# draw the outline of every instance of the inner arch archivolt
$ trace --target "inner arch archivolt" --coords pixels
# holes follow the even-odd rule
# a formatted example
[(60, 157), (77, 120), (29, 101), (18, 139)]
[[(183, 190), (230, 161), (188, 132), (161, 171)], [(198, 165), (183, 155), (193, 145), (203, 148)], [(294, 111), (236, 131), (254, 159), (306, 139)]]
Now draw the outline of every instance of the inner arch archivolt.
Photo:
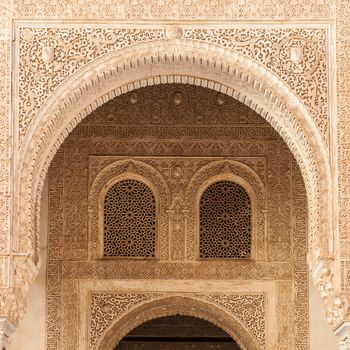
[(13, 223), (18, 234), (17, 250), (28, 253), (37, 261), (37, 244), (40, 195), (49, 165), (57, 150), (71, 130), (85, 117), (100, 105), (117, 96), (135, 89), (146, 86), (165, 83), (186, 83), (214, 89), (237, 99), (256, 111), (270, 123), (285, 140), (301, 168), (308, 196), (309, 218), (309, 262), (314, 270), (320, 261), (328, 261), (333, 255), (333, 236), (331, 216), (332, 208), (332, 188), (329, 162), (326, 148), (318, 129), (298, 97), (273, 73), (251, 59), (235, 52), (212, 44), (177, 39), (173, 40), (139, 44), (132, 47), (109, 53), (93, 61), (75, 73), (54, 91), (35, 117), (27, 136), (22, 145), (16, 168), (18, 173), (14, 176), (17, 180), (16, 207), (21, 214), (18, 222)]
[(192, 316), (203, 319), (212, 323), (225, 331), (235, 340), (242, 350), (259, 350), (260, 346), (258, 345), (254, 336), (249, 329), (233, 316), (222, 309), (212, 304), (198, 299), (180, 296), (172, 296), (151, 301), (134, 308), (123, 316), (113, 322), (111, 326), (105, 331), (104, 335), (96, 347), (96, 349), (103, 350), (113, 350), (120, 340), (132, 330), (143, 323), (156, 318), (174, 315)]

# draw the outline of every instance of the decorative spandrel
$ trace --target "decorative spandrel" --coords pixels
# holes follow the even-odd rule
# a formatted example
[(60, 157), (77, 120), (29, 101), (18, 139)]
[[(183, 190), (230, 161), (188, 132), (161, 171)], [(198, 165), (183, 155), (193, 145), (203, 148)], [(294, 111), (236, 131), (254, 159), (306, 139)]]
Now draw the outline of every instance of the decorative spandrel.
[(245, 189), (236, 183), (229, 181), (219, 181), (209, 186), (202, 195), (200, 201), (200, 258), (249, 258), (251, 250), (251, 204), (249, 196)]
[(135, 257), (150, 258), (155, 257), (156, 235), (156, 205), (155, 198), (150, 188), (142, 182), (130, 179), (115, 183), (108, 191), (105, 197), (104, 204), (104, 257)]

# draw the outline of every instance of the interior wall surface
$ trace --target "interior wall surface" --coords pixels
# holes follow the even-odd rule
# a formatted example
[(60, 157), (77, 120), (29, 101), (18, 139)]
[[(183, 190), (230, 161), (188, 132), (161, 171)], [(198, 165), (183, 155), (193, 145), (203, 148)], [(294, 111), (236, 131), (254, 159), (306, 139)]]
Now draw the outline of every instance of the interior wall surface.
[[(127, 317), (127, 311), (165, 297), (184, 295), (224, 309), (227, 314), (235, 318), (261, 349), (309, 349), (307, 245), (307, 215), (305, 190), (300, 172), (287, 146), (272, 127), (256, 113), (238, 101), (212, 90), (181, 84), (165, 84), (133, 91), (111, 100), (88, 116), (68, 137), (53, 160), (49, 173), (50, 223), (48, 243), (47, 320), (47, 349), (95, 349), (116, 320), (123, 316)], [(146, 178), (159, 188), (160, 222), (157, 239), (159, 246), (157, 260), (101, 259), (99, 252), (99, 238), (97, 195), (106, 182), (131, 175)], [(252, 240), (255, 253), (253, 260), (216, 259), (198, 260), (196, 252), (197, 247), (196, 194), (206, 180), (236, 178), (250, 185), (256, 198)]]
[[(48, 224), (48, 206), (49, 202), (48, 193), (48, 185), (46, 180), (43, 192), (41, 205), (42, 211), (41, 222), (41, 226), (40, 230), (41, 234), (41, 265), (39, 274), (29, 292), (27, 301), (28, 305), (28, 309), (23, 321), (14, 336), (12, 342), (8, 348), (10, 350), (20, 350), (24, 349), (33, 350), (46, 350), (46, 317), (47, 313), (46, 302), (46, 285), (47, 263), (47, 246)], [(319, 350), (321, 349), (334, 350), (338, 349), (338, 341), (336, 337), (332, 332), (327, 322), (326, 315), (323, 302), (311, 279), (309, 279), (309, 304), (310, 308), (309, 312), (310, 332), (310, 350)]]
[[(59, 27), (65, 27), (68, 21), (82, 24), (108, 22), (112, 23), (141, 22), (181, 23), (182, 21), (203, 22), (216, 24), (238, 22), (249, 26), (251, 23), (284, 24), (292, 26), (296, 23), (311, 27), (318, 23), (330, 25), (331, 29), (329, 57), (330, 61), (328, 81), (320, 85), (330, 98), (329, 109), (329, 160), (334, 181), (332, 185), (333, 199), (324, 200), (328, 202), (334, 201), (332, 215), (334, 226), (334, 231), (329, 230), (329, 236), (325, 235), (323, 243), (334, 248), (328, 256), (324, 256), (317, 271), (321, 273), (314, 278), (326, 301), (327, 317), (334, 327), (341, 327), (340, 337), (345, 340), (343, 324), (349, 317), (350, 250), (349, 225), (350, 220), (349, 209), (350, 188), (349, 173), (349, 145), (350, 73), (349, 46), (350, 28), (349, 24), (350, 8), (348, 0), (297, 0), (293, 1), (283, 0), (269, 1), (251, 0), (234, 1), (228, 0), (216, 2), (206, 0), (174, 1), (164, 6), (164, 1), (152, 0), (137, 3), (124, 0), (114, 3), (107, 1), (97, 1), (92, 5), (90, 0), (64, 1), (59, 3), (48, 0), (9, 0), (0, 3), (0, 69), (2, 78), (0, 82), (0, 131), (1, 183), (0, 194), (1, 208), (0, 253), (0, 280), (2, 313), (17, 326), (23, 315), (23, 302), (26, 291), (36, 272), (31, 272), (23, 256), (34, 251), (33, 235), (26, 232), (22, 240), (29, 242), (30, 249), (24, 245), (20, 247), (18, 233), (13, 224), (17, 219), (18, 212), (13, 204), (14, 196), (13, 160), (19, 153), (15, 140), (19, 136), (18, 119), (13, 111), (18, 109), (18, 102), (14, 97), (16, 86), (13, 78), (17, 67), (14, 63), (14, 53), (13, 46), (16, 39), (14, 24), (17, 20), (29, 23), (51, 23)], [(294, 59), (298, 60), (300, 53), (296, 49)], [(6, 342), (12, 330), (5, 337)], [(46, 55), (46, 59), (50, 60), (50, 55)]]

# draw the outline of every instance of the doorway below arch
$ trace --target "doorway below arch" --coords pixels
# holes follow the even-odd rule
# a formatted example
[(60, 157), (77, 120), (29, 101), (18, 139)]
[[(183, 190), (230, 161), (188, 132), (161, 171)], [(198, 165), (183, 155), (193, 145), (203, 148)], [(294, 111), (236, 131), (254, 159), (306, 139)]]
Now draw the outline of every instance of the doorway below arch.
[(123, 338), (115, 348), (115, 350), (192, 350), (240, 350), (238, 344), (223, 330), (212, 323), (202, 319), (193, 316), (173, 315), (175, 316), (160, 317), (146, 322), (135, 328)]

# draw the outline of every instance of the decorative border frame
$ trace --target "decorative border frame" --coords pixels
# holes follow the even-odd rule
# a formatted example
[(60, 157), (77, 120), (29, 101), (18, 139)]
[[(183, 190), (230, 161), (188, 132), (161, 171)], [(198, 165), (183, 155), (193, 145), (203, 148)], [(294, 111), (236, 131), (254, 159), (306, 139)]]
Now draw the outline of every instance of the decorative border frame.
[(215, 160), (200, 169), (194, 174), (189, 184), (186, 194), (187, 201), (193, 201), (193, 216), (188, 219), (193, 222), (191, 226), (198, 228), (195, 233), (195, 239), (191, 236), (187, 237), (187, 245), (191, 247), (194, 241), (196, 246), (195, 251), (199, 253), (199, 204), (200, 198), (204, 190), (212, 183), (221, 180), (230, 180), (239, 184), (247, 191), (251, 201), (252, 210), (251, 215), (251, 222), (252, 226), (251, 235), (251, 256), (247, 260), (263, 261), (267, 259), (267, 236), (265, 218), (264, 212), (266, 211), (266, 199), (265, 186), (257, 174), (249, 167), (237, 161), (227, 160)]

